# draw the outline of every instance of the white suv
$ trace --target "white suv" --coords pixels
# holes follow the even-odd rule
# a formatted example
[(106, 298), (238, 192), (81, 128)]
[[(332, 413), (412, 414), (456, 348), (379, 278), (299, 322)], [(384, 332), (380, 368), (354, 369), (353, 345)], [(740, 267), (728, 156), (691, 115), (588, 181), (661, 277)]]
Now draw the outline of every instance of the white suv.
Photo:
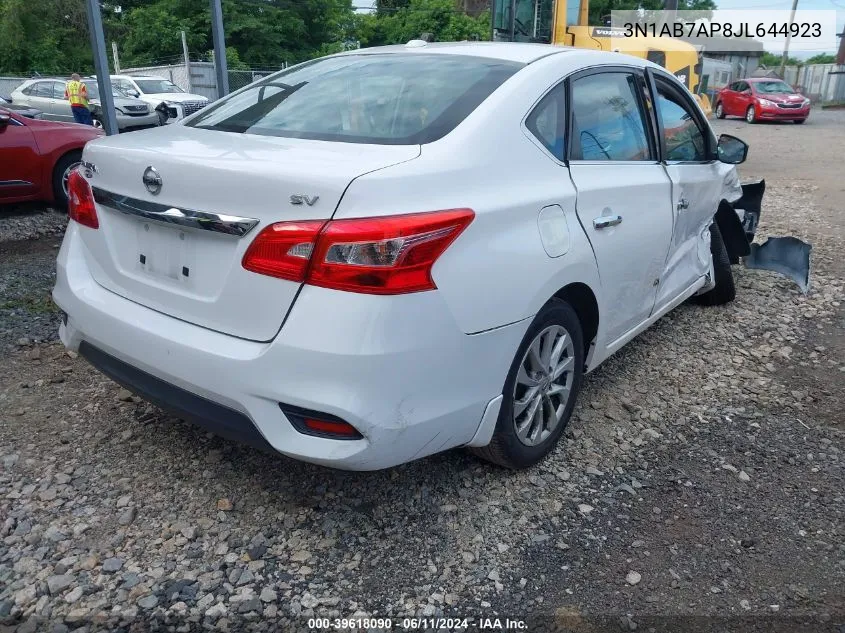
[(150, 76), (113, 75), (110, 80), (114, 86), (126, 94), (140, 99), (159, 111), (161, 115), (161, 124), (170, 123), (190, 115), (207, 106), (209, 102), (208, 98), (201, 95), (187, 93), (171, 81), (162, 77)]
[(463, 445), (506, 467), (529, 467), (551, 451), (570, 417), (584, 375), (674, 307), (692, 297), (705, 304), (728, 303), (735, 294), (730, 263), (749, 249), (745, 232), (731, 203), (742, 195), (734, 164), (744, 160), (748, 146), (733, 137), (716, 138), (686, 88), (659, 66), (630, 56), (532, 44), (421, 44), (333, 55), (283, 71), (222, 99), (175, 128), (93, 141), (84, 148), (84, 168), (70, 179), (72, 219), (60, 250), (54, 299), (66, 314), (59, 333), (64, 343), (126, 387), (213, 430), (303, 460), (348, 469), (379, 469)]

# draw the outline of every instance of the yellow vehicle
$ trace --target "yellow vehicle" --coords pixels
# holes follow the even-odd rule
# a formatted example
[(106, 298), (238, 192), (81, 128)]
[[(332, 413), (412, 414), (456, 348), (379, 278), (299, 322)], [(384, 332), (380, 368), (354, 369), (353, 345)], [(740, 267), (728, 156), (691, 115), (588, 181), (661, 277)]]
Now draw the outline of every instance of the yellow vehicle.
[(710, 102), (706, 94), (699, 94), (702, 68), (700, 52), (693, 45), (680, 40), (664, 37), (622, 37), (623, 30), (608, 26), (588, 26), (589, 0), (493, 0), (492, 13), (492, 40), (497, 41), (513, 41), (536, 42), (624, 53), (647, 59), (664, 67), (682, 81), (695, 96), (705, 113), (709, 116), (711, 112)]

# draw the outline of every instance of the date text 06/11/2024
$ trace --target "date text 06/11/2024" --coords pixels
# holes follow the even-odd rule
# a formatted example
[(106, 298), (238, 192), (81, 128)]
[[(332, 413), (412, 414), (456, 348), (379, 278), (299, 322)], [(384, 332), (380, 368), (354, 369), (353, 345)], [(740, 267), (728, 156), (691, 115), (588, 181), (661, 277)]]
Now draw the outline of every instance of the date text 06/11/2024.
[(372, 617), (360, 618), (353, 617), (349, 618), (309, 618), (308, 623), (309, 630), (335, 630), (350, 631), (376, 629), (381, 631), (386, 630), (417, 631), (433, 630), (438, 631), (444, 628), (451, 630), (466, 631), (528, 631), (528, 625), (524, 620), (507, 618), (454, 618), (420, 617), (404, 618), (400, 621), (390, 618)]
[(746, 22), (734, 23), (721, 23), (712, 22), (679, 23), (625, 23), (619, 34), (624, 37), (652, 37), (697, 38), (722, 37), (727, 38), (779, 37), (808, 38), (820, 38), (822, 34), (822, 24), (817, 22), (769, 23), (759, 23), (755, 24)]

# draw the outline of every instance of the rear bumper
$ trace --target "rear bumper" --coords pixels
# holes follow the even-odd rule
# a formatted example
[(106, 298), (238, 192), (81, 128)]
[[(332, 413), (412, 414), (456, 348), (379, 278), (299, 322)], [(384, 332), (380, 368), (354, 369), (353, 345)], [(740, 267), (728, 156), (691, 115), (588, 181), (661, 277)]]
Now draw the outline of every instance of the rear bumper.
[(82, 341), (79, 346), (79, 353), (98, 370), (116, 382), (160, 407), (199, 424), (218, 435), (248, 444), (261, 449), (272, 449), (249, 418), (240, 412), (207, 399), (175, 386), (100, 350), (86, 341)]
[[(304, 286), (281, 332), (269, 343), (247, 341), (199, 327), (143, 307), (99, 286), (89, 274), (79, 232), (88, 229), (71, 222), (60, 250), (54, 300), (68, 316), (60, 328), (61, 339), (69, 349), (80, 349), (97, 367), (139, 393), (231, 438), (272, 448), (294, 458), (344, 469), (369, 470), (383, 468), (471, 442), (480, 426), (488, 403), (499, 395), (515, 351), (529, 323), (525, 321), (477, 335), (462, 334), (437, 291), (394, 297), (374, 297)], [(355, 427), (364, 437), (357, 440), (337, 440), (300, 434), (285, 417), (279, 403), (337, 416)], [(225, 418), (225, 429), (213, 423), (217, 417)]]

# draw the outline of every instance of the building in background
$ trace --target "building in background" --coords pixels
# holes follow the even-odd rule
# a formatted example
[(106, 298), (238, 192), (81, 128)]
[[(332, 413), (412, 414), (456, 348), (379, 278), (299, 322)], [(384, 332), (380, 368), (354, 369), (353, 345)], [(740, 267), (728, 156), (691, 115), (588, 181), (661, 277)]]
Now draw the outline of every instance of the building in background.
[(731, 80), (751, 77), (760, 64), (760, 59), (765, 51), (761, 42), (750, 38), (744, 51), (736, 51), (737, 44), (735, 39), (719, 38), (708, 38), (703, 53), (703, 57), (728, 63), (731, 68)]

